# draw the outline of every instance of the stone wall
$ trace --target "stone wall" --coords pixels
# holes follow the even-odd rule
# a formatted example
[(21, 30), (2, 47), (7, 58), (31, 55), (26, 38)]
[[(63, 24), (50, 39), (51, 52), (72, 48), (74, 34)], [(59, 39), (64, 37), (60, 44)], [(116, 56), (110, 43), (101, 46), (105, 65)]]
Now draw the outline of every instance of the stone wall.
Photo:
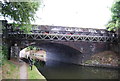
[(80, 41), (72, 42), (73, 41), (69, 42), (63, 41), (65, 42), (55, 42), (57, 43), (66, 45), (77, 50), (82, 53), (82, 57), (84, 61), (85, 60), (89, 59), (92, 55), (105, 51), (110, 50), (110, 43), (104, 42), (84, 42)]
[(85, 42), (75, 41), (77, 42), (69, 41), (71, 42), (64, 41), (60, 42), (60, 41), (49, 42), (51, 41), (47, 42), (43, 41), (41, 42), (37, 42), (35, 46), (39, 46), (41, 48), (46, 50), (47, 52), (47, 59), (50, 59), (60, 61), (69, 63), (80, 64), (85, 61), (89, 59), (90, 59), (91, 56), (97, 53), (100, 53), (105, 51), (110, 50), (110, 48), (109, 43), (105, 42), (98, 42), (100, 43), (96, 42)]
[(114, 43), (112, 44), (110, 44), (110, 50), (118, 54), (120, 54), (120, 43), (115, 43), (117, 44)]
[[(77, 42), (69, 41), (31, 41), (36, 43), (33, 45), (44, 49), (45, 49), (48, 54), (47, 55), (47, 59), (50, 59), (60, 61), (69, 63), (80, 64), (85, 61), (87, 60), (93, 55), (97, 53), (99, 53), (105, 51), (110, 50), (110, 44), (106, 42), (91, 42), (75, 41)], [(23, 45), (25, 44), (22, 45), (22, 42), (26, 42), (24, 41), (21, 42), (21, 44), (19, 40), (18, 42), (14, 40), (14, 43), (19, 43), (16, 45), (20, 46), (18, 47), (23, 49), (23, 47), (27, 47)]]

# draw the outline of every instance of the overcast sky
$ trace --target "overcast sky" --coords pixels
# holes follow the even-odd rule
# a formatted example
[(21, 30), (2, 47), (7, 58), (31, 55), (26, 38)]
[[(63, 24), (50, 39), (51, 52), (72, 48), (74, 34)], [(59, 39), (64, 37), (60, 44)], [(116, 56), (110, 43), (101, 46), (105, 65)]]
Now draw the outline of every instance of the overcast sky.
[(39, 19), (37, 19), (35, 23), (38, 24), (49, 25), (66, 26), (80, 27), (87, 28), (103, 28), (101, 29), (105, 28), (106, 23), (110, 20), (111, 12), (110, 13), (110, 8), (113, 2), (113, 0), (43, 0), (43, 5), (44, 5), (46, 6), (42, 6), (37, 13), (37, 17), (38, 15)]
[[(42, 0), (43, 2), (38, 11), (37, 10), (37, 15), (38, 17), (34, 23), (34, 24), (43, 25), (47, 25), (64, 26), (74, 27), (91, 28), (95, 28), (104, 29), (105, 27), (105, 26), (110, 19), (111, 18), (111, 14), (110, 9), (112, 4), (114, 0)], [(2, 19), (1, 16), (0, 19)]]

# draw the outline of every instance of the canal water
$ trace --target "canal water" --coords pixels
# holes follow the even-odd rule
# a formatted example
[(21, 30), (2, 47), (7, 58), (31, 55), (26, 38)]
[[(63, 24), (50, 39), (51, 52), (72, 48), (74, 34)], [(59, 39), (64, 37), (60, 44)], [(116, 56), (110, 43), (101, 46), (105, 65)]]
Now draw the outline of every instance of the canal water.
[[(120, 76), (119, 71), (118, 69), (103, 68), (95, 67), (86, 67), (75, 64), (71, 64), (70, 62), (75, 61), (71, 58), (73, 58), (78, 61), (80, 61), (76, 58), (80, 57), (78, 58), (82, 59), (80, 58), (82, 54), (79, 54), (81, 53), (77, 51), (66, 46), (62, 46), (58, 44), (43, 44), (38, 46), (43, 49), (46, 50), (47, 54), (46, 53), (47, 60), (44, 66), (39, 66), (37, 67), (41, 73), (45, 76), (46, 79), (119, 79)], [(65, 59), (66, 57), (66, 61)], [(37, 65), (39, 65), (38, 63)]]
[(38, 67), (39, 71), (46, 77), (44, 78), (51, 79), (119, 79), (120, 75), (118, 70), (116, 69), (101, 68), (95, 67), (86, 67), (74, 64), (65, 63), (57, 61), (52, 60), (48, 60), (44, 66), (42, 67)]

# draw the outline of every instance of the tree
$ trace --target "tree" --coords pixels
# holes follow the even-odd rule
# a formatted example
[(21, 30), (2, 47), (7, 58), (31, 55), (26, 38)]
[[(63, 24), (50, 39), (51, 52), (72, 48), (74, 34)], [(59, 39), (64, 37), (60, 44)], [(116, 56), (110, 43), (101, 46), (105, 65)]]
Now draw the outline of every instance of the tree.
[(0, 2), (2, 5), (2, 10), (0, 12), (1, 16), (2, 16), (7, 20), (6, 18), (8, 18), (12, 20), (13, 20), (13, 24), (17, 26), (21, 27), (21, 29), (25, 30), (26, 29), (27, 31), (29, 26), (30, 28), (31, 21), (35, 21), (35, 14), (39, 7), (40, 3), (40, 0), (39, 2), (35, 2), (31, 1), (32, 2)]
[(120, 27), (120, 0), (115, 0), (115, 1), (112, 6), (111, 9), (112, 17), (110, 21), (109, 21), (107, 25), (107, 29), (110, 31), (115, 31), (119, 29)]

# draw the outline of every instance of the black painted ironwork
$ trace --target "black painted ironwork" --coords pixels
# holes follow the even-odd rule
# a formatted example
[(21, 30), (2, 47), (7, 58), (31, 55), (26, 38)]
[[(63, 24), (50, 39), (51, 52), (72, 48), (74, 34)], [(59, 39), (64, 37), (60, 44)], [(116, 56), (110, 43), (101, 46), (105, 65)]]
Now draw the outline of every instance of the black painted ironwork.
[(116, 40), (116, 34), (112, 33), (102, 29), (101, 30), (97, 29), (82, 28), (70, 27), (72, 28), (68, 27), (54, 26), (40, 25), (42, 26), (33, 26), (31, 31), (29, 32), (31, 33), (25, 33), (22, 31), (20, 31), (19, 27), (16, 27), (16, 29), (13, 29), (12, 25), (7, 25), (7, 31), (8, 35), (7, 35), (9, 39), (29, 40), (48, 40), (63, 41), (83, 41), (98, 42), (115, 42)]
[(66, 41), (83, 41), (98, 42), (114, 42), (115, 40), (115, 38), (114, 37), (104, 36), (94, 36), (86, 35), (88, 36), (84, 35), (71, 35), (61, 34), (63, 35), (59, 34), (9, 34), (8, 37), (9, 35), (9, 39), (17, 39), (22, 40), (20, 39), (29, 40), (51, 40)]

